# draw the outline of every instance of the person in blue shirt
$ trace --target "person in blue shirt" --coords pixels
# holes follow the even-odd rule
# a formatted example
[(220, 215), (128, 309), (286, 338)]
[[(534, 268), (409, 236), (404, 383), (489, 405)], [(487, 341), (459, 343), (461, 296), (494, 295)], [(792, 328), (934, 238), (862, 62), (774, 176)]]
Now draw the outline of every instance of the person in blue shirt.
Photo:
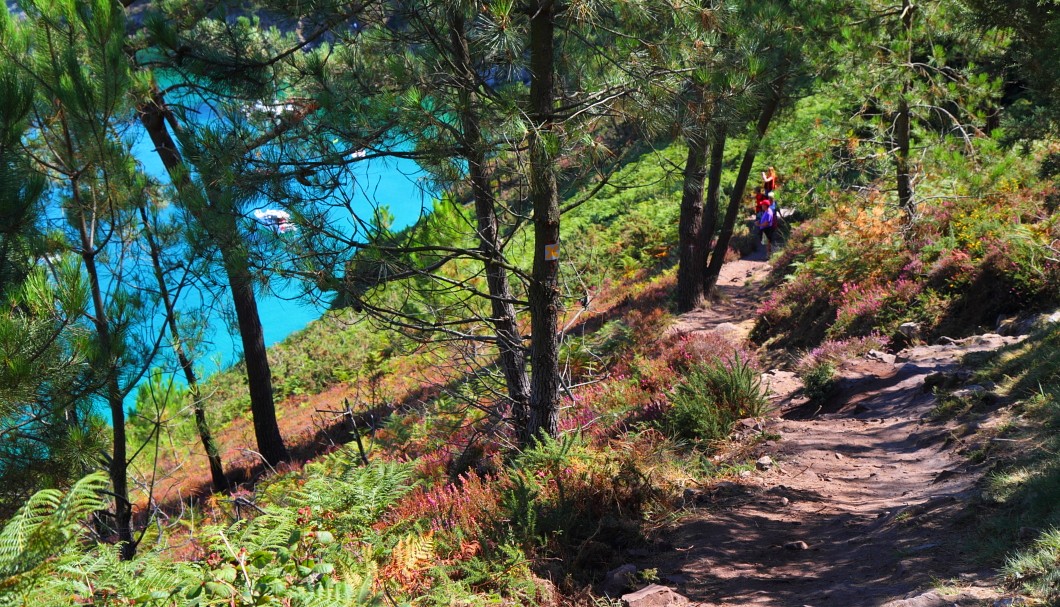
[(771, 255), (776, 229), (776, 215), (773, 206), (767, 206), (757, 220), (756, 225), (759, 229), (761, 233), (765, 235), (766, 239), (766, 252), (767, 260)]

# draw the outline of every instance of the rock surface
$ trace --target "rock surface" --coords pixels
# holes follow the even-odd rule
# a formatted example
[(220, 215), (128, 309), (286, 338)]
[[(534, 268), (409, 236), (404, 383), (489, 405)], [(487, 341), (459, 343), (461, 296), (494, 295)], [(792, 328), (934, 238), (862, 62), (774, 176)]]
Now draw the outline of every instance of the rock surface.
[(625, 564), (607, 572), (603, 586), (604, 593), (608, 596), (616, 596), (622, 593), (630, 587), (637, 574), (638, 570), (637, 566), (632, 564)]
[(620, 598), (626, 607), (675, 607), (689, 605), (689, 600), (685, 597), (677, 593), (668, 587), (655, 584), (653, 584), (636, 592), (624, 595)]

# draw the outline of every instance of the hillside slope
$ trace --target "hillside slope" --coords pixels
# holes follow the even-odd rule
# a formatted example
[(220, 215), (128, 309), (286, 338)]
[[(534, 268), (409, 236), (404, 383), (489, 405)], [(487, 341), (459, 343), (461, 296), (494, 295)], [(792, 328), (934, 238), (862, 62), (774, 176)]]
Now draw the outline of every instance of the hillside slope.
[[(758, 471), (720, 482), (713, 481), (685, 490), (687, 514), (663, 534), (668, 548), (635, 563), (639, 569), (656, 569), (662, 581), (703, 605), (879, 605), (908, 596), (922, 596), (918, 601), (893, 605), (978, 605), (999, 595), (995, 574), (973, 561), (967, 543), (968, 508), (985, 467), (969, 462), (961, 436), (968, 430), (932, 415), (939, 401), (929, 388), (941, 378), (967, 378), (972, 375), (960, 362), (967, 353), (994, 350), (1023, 338), (985, 335), (947, 344), (907, 348), (894, 357), (878, 354), (846, 362), (840, 369), (839, 391), (823, 404), (807, 403), (788, 376), (778, 372), (764, 374), (766, 381), (773, 379), (775, 417), (740, 428), (745, 439), (759, 433), (767, 438), (748, 454), (758, 460)], [(745, 326), (752, 310), (728, 304), (758, 298), (759, 283), (733, 288), (725, 309), (748, 311), (723, 318), (700, 310), (678, 318), (675, 325), (685, 331), (710, 331), (720, 322)], [(743, 261), (726, 265), (725, 284), (760, 273), (759, 263)]]

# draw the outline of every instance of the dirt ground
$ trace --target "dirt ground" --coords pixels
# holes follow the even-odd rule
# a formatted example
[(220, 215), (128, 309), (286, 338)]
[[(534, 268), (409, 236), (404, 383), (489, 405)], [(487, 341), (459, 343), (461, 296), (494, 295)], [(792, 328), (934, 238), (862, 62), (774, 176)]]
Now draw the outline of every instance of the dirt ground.
[[(991, 605), (1001, 598), (992, 572), (972, 563), (966, 551), (965, 505), (982, 473), (957, 452), (960, 441), (953, 427), (928, 416), (935, 402), (923, 379), (934, 372), (958, 372), (960, 358), (965, 352), (995, 348), (1014, 339), (991, 335), (942, 346), (922, 346), (901, 352), (895, 361), (860, 359), (842, 366), (838, 393), (822, 406), (809, 406), (801, 396), (799, 382), (791, 373), (771, 372), (763, 376), (773, 392), (774, 416), (745, 431), (766, 433), (757, 448), (758, 471), (731, 481), (691, 487), (685, 493), (688, 513), (663, 534), (665, 548), (636, 565), (657, 570), (660, 584), (669, 586), (695, 604), (707, 606), (860, 606), (917, 607)], [(762, 294), (760, 282), (769, 268), (760, 255), (725, 265), (720, 280), (723, 302), (679, 317), (673, 331), (730, 331), (745, 337)]]

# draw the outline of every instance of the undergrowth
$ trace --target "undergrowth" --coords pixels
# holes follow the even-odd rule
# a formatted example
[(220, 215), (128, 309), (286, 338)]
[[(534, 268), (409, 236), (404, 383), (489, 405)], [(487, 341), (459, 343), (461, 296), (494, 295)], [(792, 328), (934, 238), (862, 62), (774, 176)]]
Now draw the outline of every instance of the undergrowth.
[(763, 416), (768, 410), (768, 402), (761, 384), (760, 372), (748, 362), (735, 355), (729, 360), (715, 359), (703, 364), (696, 364), (686, 371), (684, 380), (675, 388), (671, 399), (671, 408), (664, 416), (662, 426), (667, 433), (675, 438), (707, 443), (727, 437), (736, 421), (746, 418)]
[(1004, 348), (987, 359), (977, 375), (977, 381), (994, 381), (1014, 403), (1009, 412), (1011, 419), (1003, 425), (1003, 441), (995, 444), (985, 453), (992, 464), (992, 470), (982, 482), (982, 499), (977, 515), (977, 549), (985, 560), (1004, 563), (1001, 571), (1008, 587), (1050, 604), (1060, 600), (1060, 538), (1056, 531), (1060, 524), (1060, 401), (1060, 329), (1054, 324), (1041, 328), (1021, 343)]

